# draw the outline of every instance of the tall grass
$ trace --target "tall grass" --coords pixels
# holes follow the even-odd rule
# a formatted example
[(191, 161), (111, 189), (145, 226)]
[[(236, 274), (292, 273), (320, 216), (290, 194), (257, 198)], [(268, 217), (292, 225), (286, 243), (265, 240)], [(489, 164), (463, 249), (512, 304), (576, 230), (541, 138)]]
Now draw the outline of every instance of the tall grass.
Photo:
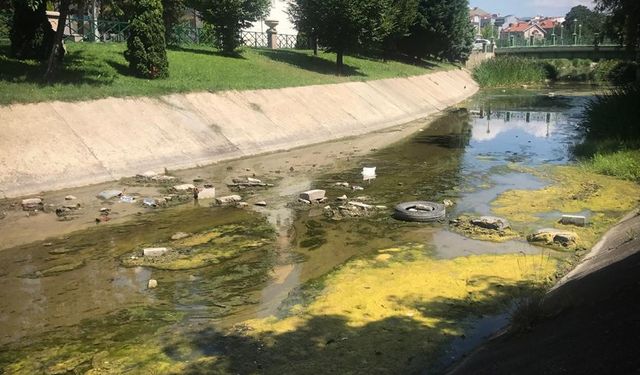
[(597, 173), (612, 176), (623, 179), (640, 182), (640, 150), (627, 150), (611, 153), (597, 153), (589, 160), (584, 164), (588, 169)]
[(616, 88), (597, 96), (587, 104), (584, 114), (584, 118), (581, 124), (586, 133), (587, 139), (597, 140), (601, 141), (615, 139), (621, 140), (622, 142), (635, 141), (640, 140), (640, 85), (633, 84)]
[(597, 62), (587, 59), (531, 59), (509, 56), (504, 56), (483, 62), (474, 71), (474, 76), (481, 86), (488, 87), (505, 87), (526, 84), (542, 84), (545, 80), (558, 81), (571, 81), (599, 83), (608, 83), (620, 85), (635, 81), (636, 62), (617, 60), (604, 60)]
[(583, 158), (583, 165), (588, 169), (598, 173), (640, 182), (640, 85), (634, 84), (614, 89), (591, 100), (586, 106), (584, 117), (580, 124), (584, 131), (585, 137), (584, 142), (574, 148), (574, 153), (578, 156)]
[(485, 61), (474, 69), (473, 75), (477, 82), (483, 87), (500, 87), (515, 86), (525, 84), (533, 84), (531, 85), (542, 84), (547, 78), (547, 73), (541, 63), (537, 60), (506, 56), (504, 57), (498, 57)]

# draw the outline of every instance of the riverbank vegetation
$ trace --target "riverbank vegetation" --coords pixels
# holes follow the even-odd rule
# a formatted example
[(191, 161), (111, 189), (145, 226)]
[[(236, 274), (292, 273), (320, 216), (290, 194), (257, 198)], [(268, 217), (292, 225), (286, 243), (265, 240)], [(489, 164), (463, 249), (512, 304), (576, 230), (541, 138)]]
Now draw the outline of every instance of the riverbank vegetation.
[(596, 172), (621, 178), (640, 182), (640, 105), (640, 84), (632, 84), (623, 87), (617, 88), (597, 96), (589, 102), (585, 110), (584, 117), (580, 124), (584, 132), (584, 141), (574, 148), (574, 153), (583, 159), (585, 167)]
[(599, 84), (625, 84), (631, 82), (635, 79), (636, 63), (627, 61), (615, 60), (605, 60), (597, 62), (586, 59), (532, 59), (509, 56), (501, 56), (484, 62), (474, 69), (474, 77), (482, 87), (513, 87), (523, 85), (541, 86), (548, 82), (558, 81), (563, 82), (587, 82)]
[(44, 85), (41, 81), (43, 69), (39, 62), (32, 60), (18, 60), (8, 56), (9, 44), (0, 42), (0, 105), (18, 102), (38, 102), (50, 100), (85, 100), (108, 97), (137, 96), (154, 96), (178, 92), (256, 89), (275, 88), (412, 76), (426, 73), (440, 69), (450, 69), (454, 65), (438, 62), (421, 60), (417, 62), (407, 63), (355, 56), (344, 56), (345, 76), (334, 76), (335, 68), (332, 62), (335, 57), (335, 53), (320, 53), (317, 57), (307, 50), (287, 50), (245, 49), (235, 57), (225, 56), (212, 47), (198, 46), (172, 48), (167, 51), (169, 63), (169, 78), (154, 80), (140, 79), (128, 73), (127, 62), (122, 55), (127, 45), (119, 43), (71, 43), (67, 45), (67, 62), (59, 69), (54, 84)]
[(547, 76), (543, 66), (533, 59), (526, 59), (514, 57), (497, 57), (497, 58), (486, 60), (474, 69), (473, 74), (476, 81), (483, 87), (516, 86), (526, 84), (543, 84)]

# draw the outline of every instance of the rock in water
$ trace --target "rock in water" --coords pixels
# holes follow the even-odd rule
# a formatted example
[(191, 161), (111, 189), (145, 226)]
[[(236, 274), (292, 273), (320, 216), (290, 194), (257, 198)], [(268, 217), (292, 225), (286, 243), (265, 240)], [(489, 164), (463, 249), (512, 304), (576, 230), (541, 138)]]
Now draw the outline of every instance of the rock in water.
[(159, 247), (157, 248), (147, 248), (143, 249), (143, 255), (146, 257), (156, 257), (161, 256), (165, 254), (169, 251), (169, 249), (165, 247)]
[(153, 289), (157, 287), (158, 285), (158, 284), (157, 280), (153, 279), (150, 279), (148, 282), (148, 289)]
[(578, 240), (578, 236), (575, 232), (565, 231), (553, 228), (545, 228), (539, 230), (534, 233), (527, 236), (527, 241), (532, 242), (542, 242), (548, 245), (558, 244), (565, 247), (574, 246)]
[(178, 240), (189, 237), (190, 235), (189, 233), (183, 232), (178, 232), (171, 236), (171, 240)]
[(102, 199), (107, 200), (117, 197), (121, 196), (124, 193), (120, 190), (114, 190), (116, 189), (112, 190), (107, 190), (100, 192), (97, 196)]
[(32, 210), (42, 208), (43, 204), (43, 200), (40, 198), (30, 198), (28, 199), (22, 199), (21, 203), (23, 210), (27, 211), (28, 210)]
[(227, 196), (216, 198), (216, 203), (221, 204), (219, 205), (232, 204), (238, 202), (242, 200), (241, 196), (237, 195), (229, 195), (231, 196)]
[(194, 188), (196, 187), (192, 184), (180, 184), (182, 185), (177, 185), (173, 186), (173, 189), (177, 191), (188, 191), (196, 189)]
[(214, 188), (202, 188), (198, 193), (198, 199), (214, 199), (216, 195), (216, 189)]
[(486, 229), (502, 231), (506, 229), (511, 228), (507, 220), (502, 218), (490, 216), (482, 216), (478, 218), (474, 218), (470, 220), (471, 224)]
[(299, 198), (312, 202), (321, 200), (325, 198), (326, 190), (316, 189), (315, 190), (311, 190), (303, 192), (299, 195)]
[(587, 219), (585, 216), (577, 215), (562, 215), (560, 222), (565, 225), (574, 225), (578, 226), (583, 227), (587, 225)]

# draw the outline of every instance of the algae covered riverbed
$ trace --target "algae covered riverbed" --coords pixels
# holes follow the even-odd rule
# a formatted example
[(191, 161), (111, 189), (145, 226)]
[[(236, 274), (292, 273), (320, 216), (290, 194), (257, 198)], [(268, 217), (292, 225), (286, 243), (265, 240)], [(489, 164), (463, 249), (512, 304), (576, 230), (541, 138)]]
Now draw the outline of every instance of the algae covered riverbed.
[[(248, 202), (267, 200), (267, 207), (241, 208), (189, 204), (154, 210), (86, 228), (80, 225), (71, 233), (56, 221), (60, 235), (0, 250), (0, 368), (7, 374), (234, 373), (417, 373), (427, 370), (440, 371), (467, 342), (479, 342), (476, 333), (485, 320), (508, 313), (517, 301), (545, 287), (624, 213), (638, 204), (638, 185), (588, 173), (571, 163), (570, 145), (578, 140), (575, 123), (589, 94), (570, 90), (550, 96), (538, 91), (485, 92), (438, 118), (367, 136), (258, 158), (177, 173), (182, 180), (205, 179), (219, 186), (242, 171), (274, 182), (274, 188), (240, 192)], [(526, 234), (544, 227), (568, 228), (556, 223), (562, 213), (588, 214), (591, 226), (569, 228), (581, 238), (576, 248), (533, 246), (525, 241)], [(445, 221), (431, 224), (406, 223), (392, 219), (390, 209), (398, 202), (418, 199), (453, 202)], [(462, 216), (497, 214), (510, 221), (513, 232), (503, 239), (452, 228), (448, 222)], [(332, 214), (343, 194), (353, 201), (381, 208), (350, 217)], [(298, 192), (311, 188), (326, 189), (329, 202), (310, 206), (296, 202)], [(142, 247), (171, 247), (171, 256), (150, 260), (140, 256)], [(376, 167), (376, 179), (363, 181), (362, 167)], [(147, 289), (148, 279), (158, 280), (158, 288)], [(171, 240), (176, 232), (185, 232), (187, 237)], [(3, 234), (12, 227), (5, 221), (0, 228)], [(35, 219), (46, 224), (47, 216)]]

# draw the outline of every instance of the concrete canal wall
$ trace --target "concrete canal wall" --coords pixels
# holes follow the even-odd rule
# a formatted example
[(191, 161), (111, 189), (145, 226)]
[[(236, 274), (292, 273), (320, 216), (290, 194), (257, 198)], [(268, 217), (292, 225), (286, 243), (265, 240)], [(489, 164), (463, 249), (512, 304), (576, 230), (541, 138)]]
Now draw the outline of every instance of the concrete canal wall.
[(477, 91), (478, 87), (466, 70), (452, 70), (411, 77), (371, 81), (265, 90), (231, 91), (212, 93), (205, 92), (169, 95), (156, 98), (111, 98), (80, 102), (50, 102), (31, 104), (17, 104), (0, 107), (0, 197), (11, 197), (114, 180), (148, 170), (181, 169), (234, 158), (287, 149), (370, 132), (436, 113), (469, 97)]

